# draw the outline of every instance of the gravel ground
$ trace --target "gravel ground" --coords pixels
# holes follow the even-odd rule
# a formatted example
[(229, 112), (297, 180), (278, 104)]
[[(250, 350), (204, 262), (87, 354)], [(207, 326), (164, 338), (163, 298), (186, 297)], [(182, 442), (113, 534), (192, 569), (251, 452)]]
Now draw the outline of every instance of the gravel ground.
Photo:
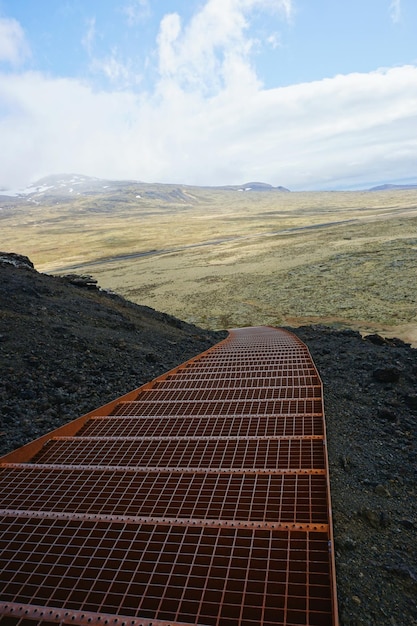
[[(417, 626), (416, 474), (417, 466), (417, 350), (396, 339), (385, 340), (377, 335), (362, 338), (358, 332), (337, 330), (322, 326), (306, 326), (292, 330), (308, 345), (324, 384), (334, 526), (339, 607), (342, 626)], [(35, 272), (27, 258), (0, 253), (0, 454), (5, 453), (135, 388), (201, 352), (223, 338), (226, 334), (203, 330), (156, 311), (127, 302), (122, 298), (99, 290), (88, 280), (52, 277)]]
[(417, 371), (417, 350), (397, 339), (385, 340), (375, 334), (364, 339), (355, 331), (339, 331), (317, 326), (292, 329), (308, 346), (323, 381), (330, 471), (340, 618), (342, 626), (411, 626), (417, 624), (417, 551), (416, 547), (417, 513), (416, 487), (417, 465), (417, 397), (416, 393)]

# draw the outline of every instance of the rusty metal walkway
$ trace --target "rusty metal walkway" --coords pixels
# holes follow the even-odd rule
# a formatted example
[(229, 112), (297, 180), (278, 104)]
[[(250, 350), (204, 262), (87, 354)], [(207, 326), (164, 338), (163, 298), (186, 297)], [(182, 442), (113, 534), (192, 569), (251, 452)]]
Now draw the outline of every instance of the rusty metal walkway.
[(150, 383), (0, 459), (0, 622), (2, 626), (49, 626), (60, 624), (124, 626), (271, 626), (284, 625), (337, 626), (337, 613), (330, 501), (321, 382), (306, 346), (290, 332), (264, 327), (232, 330), (225, 341)]

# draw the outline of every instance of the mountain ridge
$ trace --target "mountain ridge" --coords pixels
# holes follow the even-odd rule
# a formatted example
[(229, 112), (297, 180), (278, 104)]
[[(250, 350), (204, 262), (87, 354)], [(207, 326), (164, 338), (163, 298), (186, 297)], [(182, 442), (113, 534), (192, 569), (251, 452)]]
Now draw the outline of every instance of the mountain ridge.
[(100, 193), (108, 193), (135, 188), (139, 191), (151, 193), (157, 189), (165, 191), (165, 195), (169, 194), (169, 190), (180, 190), (207, 189), (231, 191), (270, 191), (289, 192), (290, 190), (282, 186), (275, 187), (267, 183), (259, 182), (252, 182), (241, 185), (215, 185), (211, 186), (203, 185), (191, 185), (179, 183), (150, 183), (139, 180), (129, 179), (105, 179), (77, 174), (52, 174), (33, 182), (25, 188), (8, 194), (6, 190), (0, 190), (0, 198), (23, 198), (27, 197), (38, 198), (53, 195), (62, 196), (95, 194)]
[[(292, 191), (288, 188), (281, 185), (276, 186), (260, 181), (252, 181), (241, 184), (207, 185), (197, 185), (178, 183), (145, 182), (139, 179), (110, 179), (78, 174), (69, 174), (64, 173), (48, 175), (32, 182), (24, 188), (16, 190), (0, 189), (0, 199), (6, 200), (12, 198), (23, 198), (29, 196), (50, 195), (52, 189), (56, 194), (64, 196), (77, 195), (82, 195), (90, 193), (109, 193), (123, 189), (135, 187), (144, 191), (157, 188), (161, 190), (178, 189), (190, 190), (205, 189), (245, 192), (280, 192), (287, 193)], [(382, 183), (369, 187), (365, 187), (358, 191), (373, 191), (417, 189), (417, 183), (402, 184)], [(316, 190), (317, 192), (324, 191), (350, 191), (347, 189)]]
[(375, 191), (394, 190), (399, 189), (397, 190), (417, 189), (417, 184), (391, 184), (387, 183), (389, 184), (384, 184), (378, 185), (369, 189), (369, 191)]

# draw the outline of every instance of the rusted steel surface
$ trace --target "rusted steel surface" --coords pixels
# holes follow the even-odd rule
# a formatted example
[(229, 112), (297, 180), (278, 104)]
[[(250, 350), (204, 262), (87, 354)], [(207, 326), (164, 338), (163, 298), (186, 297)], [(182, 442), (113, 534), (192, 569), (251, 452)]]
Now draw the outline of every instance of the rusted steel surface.
[(129, 626), (274, 626), (281, 625), (338, 626), (329, 485), (321, 382), (307, 349), (292, 333), (265, 327), (232, 330), (227, 340), (156, 380), (1, 459), (0, 468), (0, 622), (2, 626), (25, 626), (63, 624)]

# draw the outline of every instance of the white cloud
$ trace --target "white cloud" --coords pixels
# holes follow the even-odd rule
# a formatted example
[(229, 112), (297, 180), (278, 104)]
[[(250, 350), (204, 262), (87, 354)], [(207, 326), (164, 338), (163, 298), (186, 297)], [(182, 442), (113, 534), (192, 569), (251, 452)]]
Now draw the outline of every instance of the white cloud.
[(19, 22), (11, 18), (0, 18), (0, 62), (7, 62), (14, 66), (17, 66), (23, 63), (30, 55), (30, 50), (23, 30)]
[(92, 56), (93, 50), (96, 34), (96, 20), (94, 17), (87, 20), (87, 30), (82, 40), (82, 45), (86, 50), (89, 56)]
[(129, 26), (133, 26), (137, 24), (146, 18), (150, 16), (151, 10), (149, 0), (131, 0), (130, 2), (122, 7), (122, 13), (126, 16), (127, 22)]
[(119, 89), (129, 88), (140, 82), (140, 76), (135, 70), (130, 61), (125, 61), (121, 59), (117, 48), (116, 47), (111, 50), (110, 54), (102, 58), (92, 57), (90, 64), (90, 70), (94, 73), (101, 74), (105, 76), (107, 80)]
[(9, 106), (8, 116), (0, 121), (0, 136), (8, 149), (0, 154), (1, 186), (14, 187), (46, 174), (72, 171), (102, 177), (196, 184), (224, 184), (256, 179), (293, 188), (331, 187), (335, 180), (341, 185), (371, 181), (385, 181), (415, 176), (417, 161), (417, 139), (414, 132), (417, 122), (417, 66), (405, 66), (366, 74), (353, 74), (277, 89), (266, 90), (254, 87), (241, 98), (238, 91), (223, 90), (213, 97), (205, 99), (200, 92), (182, 91), (172, 82), (156, 97), (140, 97), (131, 92), (98, 93), (77, 81), (47, 78), (37, 73), (28, 73), (17, 76), (4, 75), (0, 82), (0, 100)]
[(257, 83), (256, 75), (251, 65), (251, 53), (255, 42), (248, 35), (250, 13), (259, 9), (274, 13), (278, 12), (287, 19), (291, 17), (292, 0), (208, 0), (184, 28), (179, 15), (175, 13), (166, 15), (161, 23), (158, 39), (159, 69), (162, 80), (167, 79), (174, 80), (185, 89), (198, 89), (207, 94), (213, 94), (224, 88), (245, 80), (252, 85)]
[(393, 22), (396, 23), (400, 22), (401, 18), (401, 0), (391, 0), (390, 7), (390, 16)]
[(273, 33), (267, 37), (267, 42), (269, 46), (273, 49), (276, 49), (281, 47), (282, 45), (281, 38), (279, 34), (277, 33)]
[(95, 43), (97, 35), (96, 20), (94, 17), (87, 20), (87, 30), (81, 42), (87, 52), (89, 60), (89, 70), (94, 74), (104, 76), (113, 88), (124, 89), (134, 86), (140, 83), (141, 77), (134, 66), (133, 62), (129, 59), (123, 59), (117, 47), (115, 45), (106, 56), (97, 56), (95, 53)]
[[(259, 9), (280, 12), (281, 18), (291, 19), (291, 0), (207, 0), (189, 22), (183, 23), (177, 13), (166, 15), (160, 25), (157, 48), (159, 74), (155, 88), (147, 93), (137, 90), (138, 73), (134, 65), (115, 48), (104, 58), (90, 58), (93, 70), (103, 74), (118, 88), (99, 92), (84, 81), (54, 78), (31, 72), (0, 75), (0, 135), (7, 150), (0, 151), (0, 186), (12, 188), (51, 173), (74, 172), (108, 178), (133, 178), (150, 181), (196, 184), (232, 184), (255, 179), (296, 189), (340, 186), (415, 177), (417, 169), (417, 65), (337, 76), (330, 79), (267, 90), (260, 84), (252, 63), (253, 42), (248, 29), (251, 12)], [(84, 44), (88, 50), (94, 49), (95, 22), (89, 22)], [(271, 36), (277, 27), (271, 19)]]

